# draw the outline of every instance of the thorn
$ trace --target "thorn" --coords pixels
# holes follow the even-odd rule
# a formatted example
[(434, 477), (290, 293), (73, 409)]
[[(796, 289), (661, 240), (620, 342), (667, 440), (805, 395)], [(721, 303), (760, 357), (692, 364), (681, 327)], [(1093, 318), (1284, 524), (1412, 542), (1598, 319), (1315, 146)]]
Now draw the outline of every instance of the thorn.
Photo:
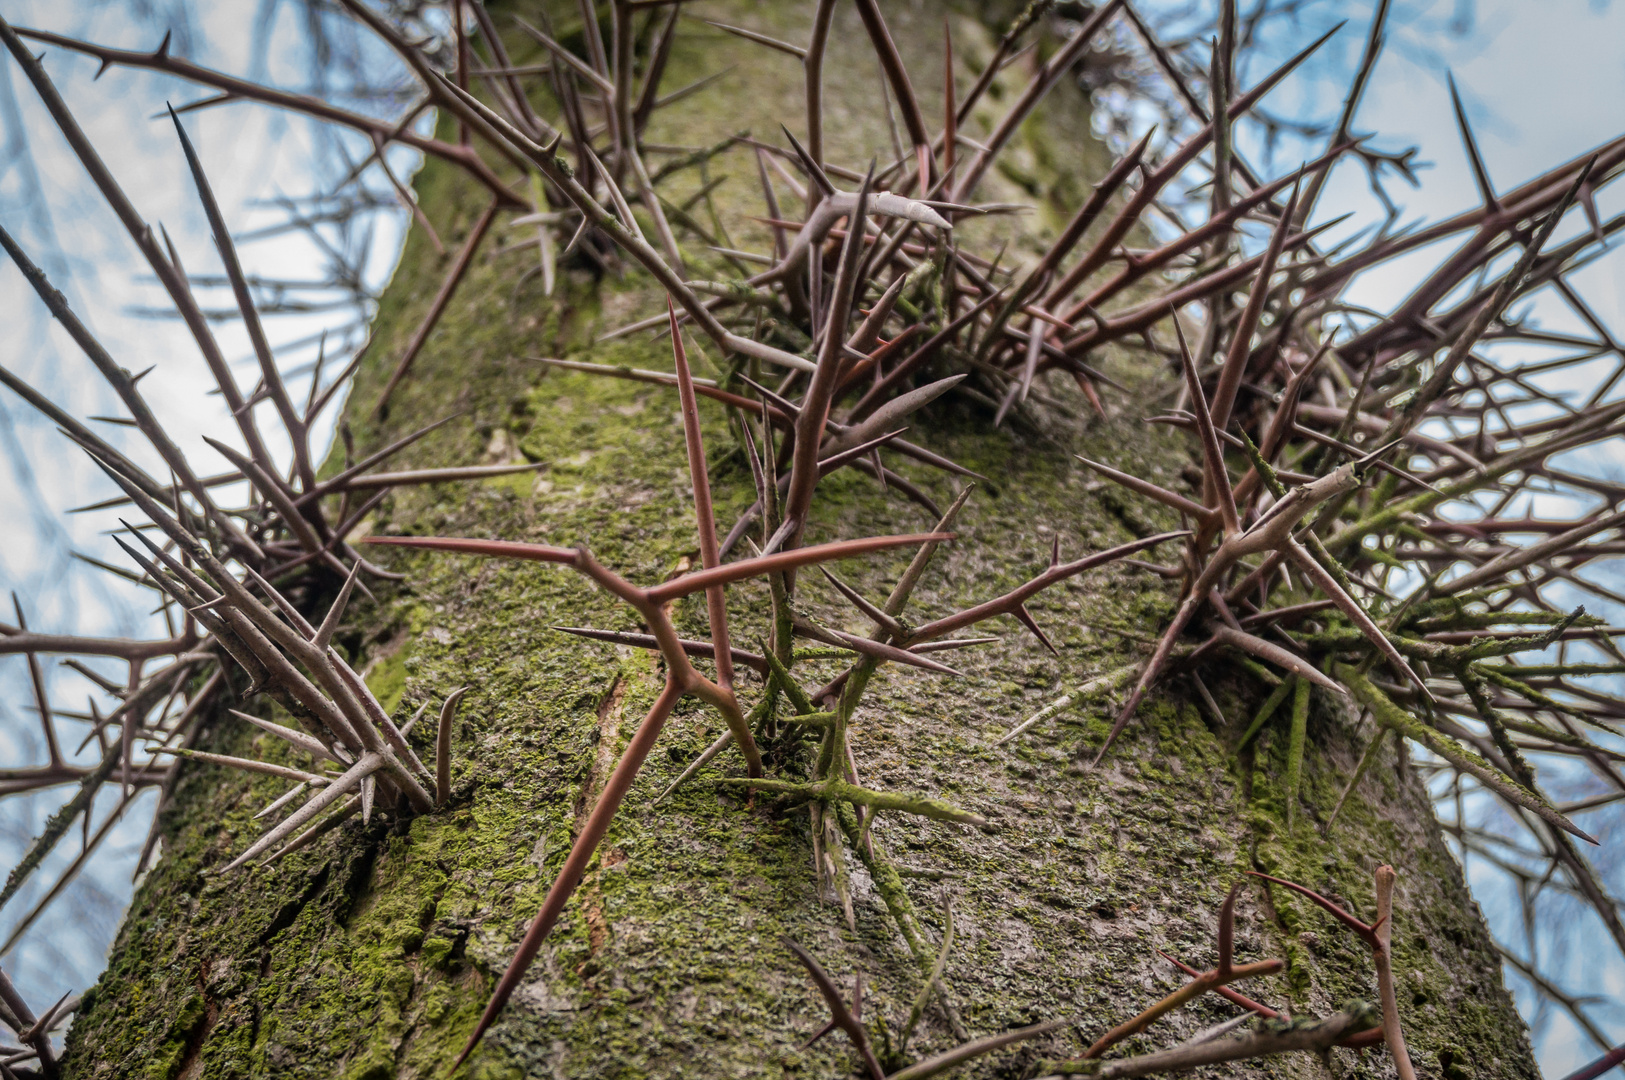
[(907, 637), (900, 623), (835, 576), (827, 567), (820, 566), (820, 571), (839, 592), (879, 627), (886, 630), (895, 639), (901, 640)]
[(1217, 938), (1218, 960), (1216, 968), (1219, 980), (1227, 980), (1233, 969), (1234, 913), (1235, 901), (1245, 879), (1238, 880), (1233, 884), (1221, 906)]
[(320, 760), (324, 759), (337, 762), (348, 767), (352, 762), (343, 757), (314, 737), (301, 731), (233, 709), (227, 709), (230, 714), (280, 739)]
[(271, 802), (254, 816), (254, 821), (273, 814), (301, 795), (308, 786), (308, 782), (301, 781), (288, 791)]
[(1170, 310), (1180, 347), (1181, 360), (1186, 383), (1201, 440), (1207, 476), (1207, 485), (1218, 508), (1226, 537), (1238, 535), (1242, 532), (1231, 486), (1225, 467), (1223, 452), (1217, 437), (1215, 424), (1177, 314)]
[(311, 639), (318, 649), (327, 649), (343, 615), (363, 564), (361, 560), (357, 559), (323, 622)]
[(1502, 208), (1497, 197), (1466, 115), (1465, 110), (1452, 74), (1447, 72), (1447, 82), (1450, 93), (1454, 115), (1468, 155), (1470, 165), (1486, 211), (1492, 214)]
[(1376, 927), (1365, 923), (1335, 903), (1313, 890), (1291, 881), (1256, 871), (1245, 871), (1249, 876), (1258, 877), (1289, 889), (1311, 900), (1351, 930), (1373, 949), (1378, 947)]
[(861, 1022), (848, 1007), (830, 976), (808, 950), (787, 937), (780, 940), (789, 948), (806, 970), (831, 1011), (832, 1022), (846, 1033), (862, 1057), (872, 1080), (885, 1080), (885, 1075), (874, 1055), (866, 1031)]
[(1024, 604), (1018, 603), (1010, 613), (1040, 640), (1053, 656), (1060, 656), (1058, 651), (1033, 618)]
[(400, 727), (400, 733), (403, 738), (407, 737), (427, 712), (430, 703), (426, 699), (414, 712), (412, 717)]
[(452, 724), (459, 704), (469, 687), (465, 686), (458, 689), (448, 696), (440, 712), (436, 744), (436, 792), (438, 805), (445, 806), (450, 797)]
[(820, 165), (816, 162), (788, 128), (781, 124), (781, 129), (789, 140), (794, 150), (811, 180), (818, 186), (826, 197), (835, 195), (837, 190)]

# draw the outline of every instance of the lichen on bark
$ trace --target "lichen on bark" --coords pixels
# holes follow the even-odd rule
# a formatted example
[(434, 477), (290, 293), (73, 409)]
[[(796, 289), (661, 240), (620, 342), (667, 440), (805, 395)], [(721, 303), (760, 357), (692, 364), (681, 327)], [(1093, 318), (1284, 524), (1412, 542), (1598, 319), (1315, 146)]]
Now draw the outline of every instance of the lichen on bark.
[[(943, 932), (942, 900), (952, 897), (957, 940), (944, 979), (965, 1026), (976, 1036), (1064, 1016), (1076, 1027), (963, 1068), (958, 1076), (1016, 1076), (1036, 1058), (1067, 1056), (1176, 984), (1158, 950), (1210, 965), (1217, 907), (1236, 876), (1254, 868), (1303, 882), (1370, 914), (1370, 871), (1385, 861), (1402, 870), (1394, 944), (1408, 1038), (1423, 1072), (1448, 1079), (1537, 1075), (1490, 942), (1415, 776), (1389, 749), (1323, 838), (1320, 828), (1371, 731), (1316, 694), (1294, 830), (1282, 804), (1286, 734), (1270, 728), (1239, 758), (1232, 747), (1262, 691), (1241, 669), (1211, 673), (1228, 724), (1206, 718), (1173, 687), (1153, 698), (1097, 771), (1082, 767), (1107, 734), (1111, 701), (1088, 698), (1002, 748), (1001, 735), (1066, 688), (1143, 657), (1173, 598), (1160, 577), (1118, 565), (1044, 593), (1030, 607), (1062, 653), (1051, 659), (1012, 621), (993, 647), (954, 655), (962, 680), (888, 668), (874, 680), (854, 723), (854, 753), (867, 784), (930, 793), (991, 819), (992, 830), (882, 815), (873, 834), (892, 853), (931, 950)], [(661, 681), (650, 656), (559, 635), (550, 625), (632, 626), (627, 611), (559, 568), (414, 554), (392, 562), (409, 580), (355, 616), (340, 639), (397, 718), (469, 684), (455, 732), (453, 800), (432, 815), (353, 821), (287, 860), (213, 877), (258, 832), (251, 816), (276, 787), (207, 765), (187, 769), (163, 820), (164, 856), (139, 889), (104, 976), (72, 1028), (66, 1067), (73, 1077), (443, 1077), (558, 868), (595, 790)], [(867, 872), (855, 870), (856, 934), (815, 887), (805, 816), (706, 782), (741, 770), (727, 754), (661, 806), (652, 799), (723, 728), (716, 717), (690, 704), (679, 708), (589, 873), (518, 996), (466, 1069), (471, 1077), (845, 1076), (854, 1061), (838, 1035), (799, 1049), (828, 1016), (780, 937), (805, 944), (843, 984), (864, 976), (866, 1018), (884, 1052), (923, 978)], [(583, 544), (634, 582), (653, 583), (696, 555), (675, 393), (546, 368), (536, 355), (669, 369), (668, 344), (639, 337), (594, 344), (598, 333), (664, 308), (645, 275), (595, 277), (577, 266), (546, 300), (520, 249), (482, 254), (379, 424), (367, 413), (444, 272), (426, 237), (414, 228), (376, 319), (374, 343), (347, 410), (360, 446), (374, 446), (451, 412), (458, 417), (406, 452), (409, 466), (522, 456), (547, 465), (538, 475), (398, 492), (378, 508), (369, 529)], [(910, 435), (987, 475), (910, 609), (935, 615), (1000, 592), (1043, 566), (1055, 537), (1069, 554), (1101, 548), (1170, 522), (1164, 510), (1100, 489), (1071, 455), (1125, 462), (1173, 487), (1193, 458), (1185, 442), (1139, 422), (1167, 373), (1124, 351), (1097, 359), (1133, 390), (1103, 422), (1077, 415), (995, 430), (979, 406), (945, 399)], [(801, 109), (799, 66), (693, 22), (685, 22), (669, 85), (737, 64), (718, 85), (656, 117), (653, 140), (703, 146), (745, 126), (766, 138)], [(1287, 958), (1286, 975), (1246, 989), (1278, 1007), (1325, 1013), (1374, 987), (1365, 949), (1296, 897), (1250, 889), (1240, 906), (1239, 954)], [(1022, 248), (1058, 224), (1108, 158), (1090, 133), (1088, 100), (1063, 84), (1022, 133), (1011, 178), (991, 179), (992, 196), (1036, 201), (1037, 214), (976, 224)], [(874, 64), (853, 10), (841, 5), (827, 75), (831, 158), (861, 162), (885, 142)], [(825, 480), (810, 540), (929, 526), (923, 512), (845, 471)], [(886, 6), (927, 110), (939, 109), (941, 5)], [(434, 161), (417, 176), (419, 201), (451, 247), (472, 224), (486, 196)], [(723, 527), (750, 501), (750, 480), (720, 411), (701, 405)], [(723, 217), (738, 241), (757, 236), (754, 165), (741, 156), (713, 162)], [(1255, 1062), (1226, 1073), (1387, 1076), (1385, 1057), (1337, 1050), (1328, 1058)], [(717, 15), (796, 41), (806, 33), (801, 5), (715, 4)], [(1210, 998), (1124, 1046), (1146, 1050), (1232, 1013)], [(845, 579), (879, 597), (907, 561), (906, 552), (843, 563)], [(222, 717), (208, 731), (209, 748), (277, 756), (266, 737)], [(992, 34), (971, 12), (950, 14), (962, 63), (987, 57)], [(764, 632), (765, 589), (734, 590), (740, 644)], [(867, 630), (834, 595), (806, 579), (803, 602), (835, 625)], [(924, 1056), (953, 1041), (941, 1008), (930, 1006), (908, 1052)], [(941, 502), (953, 494), (947, 477), (899, 466)], [(686, 628), (703, 634), (703, 601), (679, 605)]]

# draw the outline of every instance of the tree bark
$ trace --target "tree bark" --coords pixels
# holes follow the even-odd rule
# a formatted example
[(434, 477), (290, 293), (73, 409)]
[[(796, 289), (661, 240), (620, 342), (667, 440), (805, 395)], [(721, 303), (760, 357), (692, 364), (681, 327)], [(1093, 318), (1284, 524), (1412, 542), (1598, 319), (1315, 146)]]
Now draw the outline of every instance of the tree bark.
[[(1232, 747), (1268, 687), (1219, 660), (1203, 670), (1226, 719), (1204, 715), (1179, 679), (1151, 698), (1097, 771), (1086, 769), (1114, 714), (1112, 694), (1089, 696), (1000, 747), (1010, 727), (1088, 679), (1144, 659), (1174, 599), (1170, 582), (1118, 564), (1042, 594), (1030, 607), (1061, 653), (1053, 659), (1012, 619), (993, 626), (997, 645), (948, 655), (964, 678), (884, 668), (855, 719), (854, 755), (867, 785), (940, 796), (990, 819), (987, 830), (883, 814), (872, 835), (905, 876), (879, 879), (854, 861), (855, 932), (815, 884), (807, 815), (760, 796), (751, 802), (711, 782), (744, 770), (731, 749), (660, 806), (653, 798), (724, 728), (693, 701), (681, 705), (524, 986), (465, 1070), (470, 1077), (842, 1077), (860, 1066), (843, 1034), (800, 1048), (830, 1017), (783, 937), (807, 947), (844, 987), (862, 973), (864, 1022), (891, 1070), (957, 1042), (942, 998), (934, 998), (904, 1053), (897, 1037), (953, 912), (944, 994), (972, 1038), (1056, 1018), (1075, 1025), (961, 1067), (956, 1076), (1019, 1076), (1037, 1059), (1070, 1056), (1183, 981), (1157, 949), (1209, 968), (1219, 903), (1243, 871), (1256, 868), (1319, 889), (1370, 919), (1375, 866), (1399, 869), (1393, 950), (1407, 1039), (1423, 1076), (1451, 1079), (1538, 1075), (1487, 932), (1444, 843), (1417, 772), (1385, 749), (1326, 836), (1322, 826), (1374, 729), (1317, 692), (1294, 830), (1283, 806), (1284, 723), (1238, 757)], [(341, 639), (397, 721), (432, 703), (412, 741), (429, 757), (435, 706), (468, 684), (454, 735), (452, 803), (431, 815), (357, 818), (282, 862), (211, 876), (261, 831), (251, 816), (280, 789), (212, 766), (189, 767), (163, 819), (163, 857), (138, 890), (106, 971), (72, 1029), (65, 1069), (73, 1077), (445, 1077), (632, 729), (662, 684), (653, 656), (558, 634), (551, 625), (638, 629), (629, 611), (563, 568), (434, 555), (395, 559), (409, 581), (356, 608)], [(414, 227), (347, 410), (361, 450), (453, 413), (457, 418), (410, 449), (401, 468), (530, 458), (548, 464), (539, 474), (395, 493), (362, 530), (588, 544), (603, 563), (646, 585), (698, 562), (676, 391), (549, 369), (530, 358), (555, 356), (669, 371), (669, 342), (641, 335), (593, 344), (598, 334), (665, 309), (646, 275), (567, 268), (553, 299), (542, 296), (529, 227), (498, 227), (377, 425), (370, 408), (487, 197), (454, 171), (430, 162), (416, 180), (420, 201), (453, 254), (441, 258)], [(1095, 359), (1133, 389), (1102, 422), (1079, 411), (992, 429), (990, 409), (951, 396), (909, 435), (987, 475), (909, 608), (922, 620), (995, 595), (1042, 568), (1057, 537), (1065, 559), (1175, 525), (1163, 510), (1094, 484), (1072, 454), (1085, 453), (1179, 486), (1194, 457), (1183, 437), (1141, 423), (1171, 379), (1152, 359), (1123, 352)], [(656, 114), (650, 141), (702, 147), (743, 128), (773, 140), (780, 120), (801, 132), (801, 65), (685, 18), (666, 88), (736, 65), (720, 84)], [(1238, 904), (1237, 959), (1286, 958), (1285, 974), (1239, 988), (1275, 1008), (1324, 1015), (1376, 991), (1366, 947), (1298, 897), (1254, 885)], [(962, 231), (1025, 256), (1072, 211), (1109, 158), (1090, 133), (1090, 102), (1070, 83), (1057, 88), (980, 191), (985, 199), (1035, 202), (1034, 215), (973, 222)], [(891, 155), (875, 58), (853, 6), (838, 6), (826, 67), (826, 158), (854, 166)], [(825, 480), (809, 541), (929, 528), (926, 512), (848, 470)], [(941, 3), (884, 6), (928, 117), (941, 117)], [(710, 163), (721, 218), (739, 246), (766, 249), (754, 161), (738, 149)], [(701, 400), (721, 529), (751, 501), (751, 482), (719, 405)], [(1236, 1063), (1224, 1074), (1389, 1075), (1381, 1050)], [(707, 9), (791, 42), (806, 40), (811, 6), (736, 3)], [(1144, 1053), (1236, 1013), (1212, 995), (1121, 1047)], [(990, 52), (997, 30), (956, 10), (950, 16), (963, 84)], [(849, 560), (838, 572), (870, 597), (883, 598), (909, 554)], [(870, 629), (817, 575), (802, 574), (799, 601), (838, 627)], [(738, 648), (766, 633), (764, 587), (731, 590)], [(276, 754), (265, 738), (222, 715), (208, 733), (209, 749)], [(946, 506), (956, 486), (941, 474), (890, 462)], [(911, 905), (922, 934), (905, 941), (887, 900)], [(704, 599), (678, 607), (688, 636), (704, 637)], [(676, 203), (702, 183), (693, 170), (666, 183)], [(780, 754), (769, 772), (795, 778), (806, 762)], [(683, 242), (700, 267), (716, 262), (690, 233)], [(1026, 76), (1019, 65), (1001, 77), (1006, 102)], [(718, 357), (690, 340), (697, 375)]]

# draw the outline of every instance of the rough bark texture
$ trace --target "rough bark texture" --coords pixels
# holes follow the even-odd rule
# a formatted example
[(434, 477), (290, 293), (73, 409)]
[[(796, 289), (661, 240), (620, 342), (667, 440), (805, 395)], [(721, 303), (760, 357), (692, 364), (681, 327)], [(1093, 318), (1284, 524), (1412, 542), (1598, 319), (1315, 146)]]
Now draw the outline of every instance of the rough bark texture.
[[(1020, 1076), (1035, 1058), (1067, 1056), (1177, 984), (1159, 949), (1210, 966), (1218, 902), (1243, 870), (1255, 867), (1318, 887), (1371, 917), (1371, 869), (1388, 861), (1401, 870), (1394, 941), (1407, 1035), (1422, 1074), (1444, 1080), (1537, 1075), (1491, 944), (1412, 771), (1390, 753), (1369, 774), (1327, 837), (1321, 825), (1370, 732), (1317, 694), (1296, 831), (1288, 836), (1281, 797), (1286, 731), (1271, 729), (1241, 761), (1230, 749), (1262, 690), (1240, 670), (1208, 675), (1232, 724), (1217, 728), (1173, 687), (1153, 698), (1096, 773), (1082, 767), (1106, 734), (1114, 702), (1091, 698), (1000, 749), (993, 742), (1062, 689), (1141, 658), (1172, 602), (1170, 585), (1146, 572), (1115, 566), (1044, 594), (1032, 607), (1062, 652), (1056, 661), (1011, 621), (994, 648), (954, 654), (967, 679), (885, 669), (855, 721), (856, 759), (868, 784), (941, 795), (994, 821), (990, 832), (890, 815), (874, 834), (912, 876), (879, 882), (856, 868), (857, 935), (815, 891), (806, 815), (742, 801), (705, 781), (742, 770), (731, 752), (659, 808), (652, 798), (722, 727), (695, 704), (681, 707), (525, 987), (467, 1068), (468, 1076), (727, 1077), (848, 1075), (856, 1062), (839, 1033), (799, 1051), (828, 1014), (780, 937), (805, 944), (843, 984), (863, 972), (866, 1017), (883, 1052), (921, 985), (921, 972), (885, 908), (883, 890), (902, 888), (927, 931), (921, 949), (934, 955), (951, 896), (957, 935), (945, 981), (973, 1036), (1070, 1016), (1076, 1028), (962, 1068), (958, 1076)], [(594, 793), (661, 682), (652, 657), (555, 634), (550, 624), (632, 628), (629, 613), (563, 569), (437, 556), (399, 559), (409, 584), (358, 610), (344, 640), (397, 717), (469, 683), (456, 732), (453, 804), (424, 817), (357, 819), (284, 862), (211, 877), (260, 830), (249, 818), (276, 788), (212, 767), (189, 768), (164, 819), (164, 857), (139, 889), (104, 976), (71, 1031), (67, 1069), (72, 1077), (420, 1077), (446, 1072), (559, 865)], [(426, 238), (415, 229), (383, 306), (349, 414), (363, 449), (453, 411), (463, 415), (409, 452), (411, 466), (529, 458), (549, 464), (539, 475), (400, 493), (381, 507), (371, 530), (583, 543), (634, 581), (656, 581), (696, 556), (675, 392), (547, 370), (527, 356), (571, 356), (647, 368), (670, 367), (666, 343), (637, 338), (593, 346), (594, 334), (662, 308), (642, 274), (600, 280), (573, 269), (547, 301), (525, 252), (483, 254), (378, 428), (364, 418), (444, 271)], [(1193, 458), (1184, 441), (1141, 423), (1167, 375), (1132, 355), (1098, 358), (1139, 397), (1115, 402), (1113, 419), (992, 430), (987, 412), (950, 400), (913, 434), (993, 478), (968, 504), (957, 541), (926, 577), (912, 610), (925, 617), (992, 595), (1044, 565), (1054, 536), (1070, 556), (1171, 524), (1161, 510), (1090, 483), (1073, 451), (1131, 466), (1178, 487)], [(722, 84), (656, 117), (653, 140), (700, 146), (746, 126), (765, 136), (800, 116), (800, 65), (687, 21), (666, 85), (738, 63)], [(1287, 958), (1285, 975), (1244, 988), (1272, 1005), (1321, 1014), (1376, 990), (1364, 947), (1298, 898), (1249, 889), (1240, 905), (1239, 954)], [(1038, 214), (974, 227), (1022, 244), (1062, 221), (1105, 161), (1076, 88), (1061, 86), (984, 192), (1038, 203)], [(840, 7), (827, 71), (832, 159), (861, 162), (886, 144), (875, 62), (852, 7)], [(845, 471), (820, 487), (822, 514), (808, 540), (929, 525), (921, 510)], [(941, 6), (917, 3), (886, 8), (929, 115), (940, 115)], [(417, 178), (421, 201), (449, 244), (478, 217), (485, 196), (434, 163)], [(749, 479), (717, 408), (702, 404), (723, 526), (749, 501)], [(1339, 1051), (1226, 1069), (1225, 1074), (1388, 1076), (1385, 1054)], [(752, 243), (744, 214), (760, 212), (751, 163), (741, 155), (712, 164), (734, 239)], [(804, 5), (738, 5), (724, 17), (799, 41), (807, 34)], [(1147, 1050), (1235, 1011), (1211, 997), (1127, 1044)], [(843, 564), (846, 578), (878, 598), (907, 560), (904, 553)], [(736, 642), (754, 648), (766, 591), (735, 590)], [(228, 719), (211, 729), (213, 748), (276, 754), (269, 740)], [(803, 602), (853, 631), (868, 629), (821, 584), (803, 575)], [(955, 14), (960, 62), (973, 66), (990, 51), (989, 29)], [(953, 1041), (942, 1011), (933, 1004), (908, 1050), (922, 1056)], [(942, 475), (902, 467), (944, 502), (953, 491)], [(680, 609), (692, 636), (703, 636), (703, 600)]]

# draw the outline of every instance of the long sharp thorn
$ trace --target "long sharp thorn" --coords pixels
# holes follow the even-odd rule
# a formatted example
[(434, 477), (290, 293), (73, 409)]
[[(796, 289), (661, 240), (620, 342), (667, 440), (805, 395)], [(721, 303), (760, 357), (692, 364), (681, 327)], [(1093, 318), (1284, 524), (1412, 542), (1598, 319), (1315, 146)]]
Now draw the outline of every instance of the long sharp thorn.
[[(257, 586), (276, 606), (294, 627), (309, 639), (314, 639), (317, 631), (297, 608), (271, 583), (251, 567), (245, 567), (245, 576)], [(229, 601), (229, 597), (223, 594), (209, 603), (216, 604)]]
[(1216, 433), (1216, 427), (1177, 314), (1173, 312), (1172, 317), (1179, 343), (1183, 372), (1195, 415), (1202, 444), (1206, 475), (1212, 499), (1217, 505), (1226, 536), (1240, 535), (1241, 529), (1233, 492), (1225, 466), (1223, 452)]
[(905, 638), (901, 625), (893, 618), (838, 578), (826, 568), (820, 567), (822, 573), (836, 589), (866, 616), (875, 622), (877, 626), (887, 630), (895, 638)]
[[(659, 640), (651, 634), (610, 631), (592, 628), (555, 625), (550, 629), (589, 639), (655, 650), (659, 649)], [(765, 662), (760, 655), (736, 647), (731, 650), (734, 663), (749, 667), (759, 672), (765, 672)], [(715, 650), (712, 642), (680, 639), (679, 643), (688, 655), (703, 658), (713, 658)]]
[(309, 845), (342, 823), (361, 809), (361, 798), (358, 794), (349, 797), (333, 812), (290, 840), (282, 847), (265, 858), (265, 863), (273, 864), (288, 855)]
[(443, 806), (449, 802), (451, 791), (451, 759), (452, 725), (459, 704), (469, 688), (465, 686), (458, 689), (448, 696), (440, 711), (436, 743), (436, 800), (438, 805)]
[(341, 797), (356, 788), (382, 766), (382, 757), (368, 752), (340, 777), (332, 778), (329, 783), (286, 819), (274, 827), (218, 873), (223, 875), (237, 869), (297, 830)]
[(931, 143), (920, 106), (905, 65), (877, 3), (873, 0), (857, 0), (856, 6), (876, 52), (882, 70), (897, 100), (916, 158), (919, 188), (923, 196), (930, 189)]
[(302, 506), (327, 494), (339, 490), (368, 469), (394, 455), (430, 433), (451, 422), (464, 414), (459, 412), (433, 422), (391, 443), (318, 485), (295, 500), (295, 507)]
[(950, 1049), (922, 1060), (893, 1074), (889, 1080), (922, 1080), (953, 1068), (962, 1063), (1022, 1041), (1040, 1037), (1071, 1025), (1074, 1021), (1069, 1018), (1043, 1022), (964, 1042)]
[[(261, 370), (261, 378), (292, 442), (295, 465), (306, 489), (314, 485), (315, 476), (305, 444), (305, 428), (303, 420), (292, 404), (274, 357), (227, 226), (203, 169), (200, 159), (177, 114), (171, 107), (169, 112), (213, 234), (216, 246)], [(251, 441), (250, 450), (261, 449)]]
[(769, 495), (769, 485), (755, 439), (751, 432), (751, 425), (745, 417), (740, 415), (740, 425), (747, 454), (748, 463), (750, 468), (759, 506), (766, 506)]
[(653, 805), (660, 804), (714, 758), (733, 742), (733, 734), (731, 730), (725, 731), (692, 761), (677, 778), (672, 781), (653, 801)]
[[(822, 478), (839, 468), (866, 456), (872, 465), (878, 461), (878, 449), (882, 446), (893, 442), (909, 428), (903, 427), (880, 435), (849, 449), (821, 459), (817, 462), (818, 476)], [(880, 481), (882, 491), (887, 490), (884, 475), (877, 477)]]
[(798, 631), (820, 640), (850, 648), (855, 651), (882, 660), (887, 660), (941, 674), (963, 677), (965, 673), (907, 650), (832, 628), (820, 628), (803, 618), (797, 616), (796, 627)]
[(1058, 657), (1060, 655), (1058, 651), (1034, 619), (1024, 604), (1017, 604), (1010, 613), (1037, 638), (1051, 654)]
[(715, 28), (741, 38), (767, 47), (776, 51), (790, 55), (800, 60), (805, 60), (806, 49), (768, 36), (755, 31), (722, 23), (711, 19), (702, 19), (700, 20)]
[(1188, 624), (1196, 605), (1188, 600), (1180, 605), (1173, 620), (1160, 637), (1154, 653), (1116, 718), (1107, 736), (1091, 762), (1091, 768), (1097, 767), (1131, 720), (1144, 697), (1158, 677), (1172, 652), (1179, 635)]
[[(934, 557), (937, 547), (936, 543), (927, 543), (917, 552), (883, 606), (885, 612), (894, 617), (901, 613), (918, 581)], [(941, 533), (950, 529), (975, 488), (974, 483), (965, 486), (957, 495), (954, 501), (939, 519), (935, 531)]]
[(1375, 948), (1377, 944), (1374, 926), (1365, 923), (1335, 903), (1313, 890), (1289, 880), (1250, 870), (1246, 874), (1283, 886), (1311, 900), (1351, 930), (1369, 946)]
[(1251, 343), (1270, 294), (1269, 285), (1288, 237), (1292, 233), (1302, 177), (1294, 183), (1293, 190), (1260, 264), (1245, 306), (1235, 328), (1211, 403), (1212, 423), (1215, 429), (1222, 431), (1228, 428), (1237, 392), (1245, 375), (1251, 351)]
[(329, 779), (319, 775), (266, 762), (175, 747), (153, 747), (153, 753), (182, 757), (240, 770), (304, 782), (321, 782)]
[(1219, 515), (1212, 508), (1204, 506), (1188, 498), (1139, 478), (1078, 455), (1078, 460), (1103, 476), (1131, 490), (1165, 504), (1205, 525), (1213, 523)]
[(372, 415), (375, 420), (383, 414), (396, 387), (404, 379), (418, 354), (435, 328), (442, 314), (464, 277), (478, 249), (495, 220), (502, 205), (501, 199), (493, 198), (475, 223), (458, 254), (456, 260), (449, 269), (428, 309), (402, 353), (372, 409)]
[(846, 1033), (862, 1056), (872, 1080), (885, 1080), (885, 1074), (875, 1057), (869, 1042), (866, 1030), (848, 1007), (835, 983), (809, 951), (789, 938), (783, 938), (783, 942), (794, 954), (807, 971), (829, 1007), (834, 1023)]
[(787, 127), (781, 124), (781, 129), (789, 140), (797, 156), (810, 178), (826, 197), (836, 194), (837, 190), (820, 165)]
[(820, 1041), (826, 1036), (838, 1029), (838, 1023), (832, 1019), (801, 1044), (800, 1050), (805, 1051)]
[(576, 247), (583, 237), (592, 226), (591, 220), (583, 214), (582, 219), (566, 245), (558, 257), (561, 261), (573, 253)]
[(347, 766), (352, 762), (344, 761), (320, 741), (305, 733), (234, 709), (227, 709), (230, 714), (246, 722), (279, 738), (319, 759), (331, 760)]
[(1328, 690), (1346, 697), (1348, 692), (1339, 684), (1322, 673), (1305, 659), (1280, 646), (1230, 626), (1222, 626), (1215, 630), (1214, 637), (1217, 642), (1229, 645), (1263, 659)]
[(457, 1067), (466, 1060), (513, 994), (576, 887), (665, 722), (683, 692), (676, 682), (669, 680), (641, 724), (614, 769), (538, 912), (453, 1067)]
[(1218, 959), (1216, 970), (1221, 980), (1227, 979), (1233, 970), (1234, 915), (1235, 901), (1245, 879), (1239, 879), (1232, 886), (1227, 894), (1220, 911), (1217, 940)]
[(403, 738), (407, 737), (426, 714), (429, 707), (430, 702), (424, 701), (407, 721), (399, 729)]
[[(586, 79), (605, 95), (607, 100), (615, 95), (615, 85), (592, 65), (581, 59), (554, 39), (521, 18), (516, 17), (515, 21), (521, 29), (549, 51), (551, 55), (569, 66), (572, 70)], [(597, 24), (594, 17), (592, 23), (595, 33)]]
[(1092, 569), (1136, 554), (1170, 540), (1180, 539), (1190, 535), (1185, 529), (1151, 536), (1088, 555), (1072, 562), (1048, 570), (1004, 595), (957, 613), (915, 628), (913, 641), (932, 640), (997, 615), (1013, 613), (1013, 609), (1043, 589)]
[(784, 505), (784, 523), (788, 530), (783, 546), (794, 549), (799, 543), (819, 477), (818, 454), (830, 408), (836, 393), (847, 322), (856, 285), (857, 261), (861, 251), (874, 168), (872, 161), (850, 215), (847, 237), (843, 245), (824, 329), (824, 340), (797, 419), (790, 482)]
[(1382, 630), (1313, 555), (1294, 539), (1287, 539), (1287, 553), (1306, 575), (1327, 595), (1361, 632), (1382, 654), (1389, 663), (1415, 685), (1424, 698), (1431, 702), (1436, 700), (1422, 679), (1399, 652)]
[(254, 820), (259, 820), (263, 817), (269, 817), (301, 795), (309, 785), (308, 781), (301, 780), (286, 792), (267, 804), (264, 809), (254, 815)]
[(1486, 213), (1496, 213), (1501, 207), (1483, 159), (1467, 118), (1465, 110), (1452, 74), (1447, 74), (1447, 82), (1450, 93), (1454, 115)]
[(358, 558), (351, 570), (322, 623), (313, 636), (313, 642), (319, 650), (328, 648), (341, 620), (363, 564)]
[[(702, 565), (705, 570), (716, 570), (720, 565), (720, 555), (708, 477), (708, 470), (693, 383), (673, 303), (668, 296), (668, 315), (697, 523)], [(732, 702), (734, 674), (725, 591), (719, 583), (706, 589), (708, 615), (719, 687)], [(721, 710), (746, 760), (748, 775), (759, 778), (763, 772), (760, 755), (746, 719), (736, 705)]]
[[(721, 565), (709, 482), (708, 469), (692, 377), (673, 302), (668, 296), (668, 315), (681, 412), (694, 503), (702, 567), (709, 569)], [(724, 592), (721, 586), (707, 590), (708, 613), (716, 656), (718, 681), (725, 688), (733, 684), (732, 658), (728, 643), (727, 611)]]
[(658, 584), (647, 590), (649, 601), (658, 604), (697, 592), (715, 583), (730, 583), (766, 574), (894, 548), (955, 539), (954, 533), (922, 533), (840, 541), (745, 559), (709, 570), (696, 572)]

